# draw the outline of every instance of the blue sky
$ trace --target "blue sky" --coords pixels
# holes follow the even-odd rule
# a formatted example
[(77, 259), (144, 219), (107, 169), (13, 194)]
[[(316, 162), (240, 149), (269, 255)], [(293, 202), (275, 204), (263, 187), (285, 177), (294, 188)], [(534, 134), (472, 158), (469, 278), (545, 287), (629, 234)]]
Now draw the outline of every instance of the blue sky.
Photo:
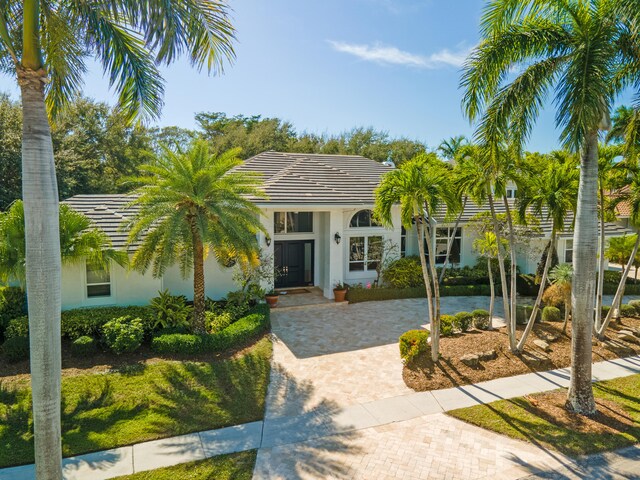
[[(471, 135), (472, 129), (463, 116), (460, 105), (460, 66), (466, 54), (478, 42), (478, 25), (484, 1), (478, 0), (231, 0), (234, 23), (237, 29), (236, 63), (227, 67), (224, 75), (215, 77), (193, 70), (185, 59), (161, 71), (166, 81), (165, 105), (160, 124), (194, 127), (194, 113), (202, 111), (220, 111), (229, 114), (275, 116), (292, 122), (298, 131), (321, 133), (337, 133), (360, 125), (388, 131), (391, 136), (404, 136), (421, 140), (435, 148), (442, 139), (461, 134)], [(558, 135), (553, 126), (553, 111), (549, 108), (543, 113), (528, 147), (533, 150), (546, 151), (556, 148)], [(86, 80), (85, 94), (98, 100), (114, 101), (99, 67), (92, 65)], [(12, 78), (0, 77), (0, 90), (18, 95)]]

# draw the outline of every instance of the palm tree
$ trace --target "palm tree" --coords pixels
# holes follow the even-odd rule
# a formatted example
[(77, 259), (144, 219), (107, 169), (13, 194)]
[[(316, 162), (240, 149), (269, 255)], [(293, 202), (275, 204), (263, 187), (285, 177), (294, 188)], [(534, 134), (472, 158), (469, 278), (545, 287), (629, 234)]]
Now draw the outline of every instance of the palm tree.
[(606, 329), (613, 317), (618, 315), (623, 296), (627, 278), (632, 267), (636, 259), (640, 245), (640, 174), (636, 168), (631, 176), (630, 182), (627, 190), (623, 193), (616, 196), (616, 201), (624, 201), (628, 205), (630, 213), (629, 218), (629, 222), (636, 230), (633, 240), (633, 247), (629, 255), (622, 273), (622, 276), (612, 302), (612, 306), (605, 319), (596, 331), (597, 337), (602, 340), (604, 338)]
[(487, 259), (488, 274), (490, 282), (490, 293), (489, 320), (490, 318), (489, 329), (493, 330), (493, 317), (495, 298), (495, 288), (494, 284), (492, 259), (497, 258), (499, 253), (498, 248), (498, 243), (495, 232), (484, 232), (484, 237), (479, 237), (474, 240), (473, 245), (474, 250)]
[(135, 198), (130, 205), (139, 208), (134, 218), (123, 224), (122, 229), (129, 231), (128, 244), (139, 244), (131, 260), (132, 267), (144, 273), (151, 267), (154, 277), (161, 277), (167, 268), (177, 262), (184, 276), (193, 268), (194, 302), (193, 331), (200, 333), (205, 333), (205, 289), (204, 262), (207, 248), (222, 257), (257, 254), (256, 232), (265, 231), (260, 221), (261, 210), (250, 199), (264, 197), (258, 174), (233, 169), (243, 163), (238, 156), (240, 149), (232, 149), (219, 156), (212, 155), (208, 141), (198, 140), (184, 153), (165, 148), (153, 165), (142, 165), (139, 170), (147, 174), (132, 180), (141, 186), (132, 192)]
[[(394, 206), (400, 204), (401, 223), (408, 231), (415, 222), (417, 230), (419, 251), (424, 283), (427, 295), (430, 326), (432, 360), (437, 363), (439, 356), (440, 307), (439, 289), (432, 242), (433, 217), (441, 207), (456, 208), (455, 196), (451, 194), (451, 187), (448, 180), (447, 170), (434, 154), (421, 154), (404, 163), (398, 168), (384, 175), (375, 195), (375, 213), (384, 226), (393, 227), (392, 211)], [(427, 252), (425, 252), (425, 242), (427, 247)], [(430, 262), (427, 266), (427, 256)]]
[(87, 58), (97, 58), (118, 95), (119, 106), (131, 121), (140, 113), (151, 117), (158, 116), (162, 104), (163, 82), (157, 66), (171, 63), (182, 54), (186, 54), (194, 65), (215, 72), (221, 71), (225, 61), (233, 59), (234, 32), (224, 0), (151, 0), (143, 2), (128, 0), (92, 2), (77, 0), (53, 0), (45, 2), (38, 0), (5, 0), (0, 11), (0, 50), (3, 71), (15, 73), (21, 92), (23, 119), (22, 150), (22, 171), (26, 249), (26, 277), (30, 327), (30, 363), (33, 406), (36, 477), (40, 479), (61, 479), (60, 391), (61, 349), (60, 345), (61, 267), (58, 216), (58, 194), (49, 122), (81, 88)]
[(519, 190), (518, 203), (520, 218), (526, 221), (528, 209), (539, 218), (545, 217), (551, 221), (551, 230), (549, 246), (537, 296), (529, 319), (517, 346), (517, 351), (522, 351), (534, 324), (547, 282), (547, 276), (550, 268), (553, 255), (557, 248), (557, 234), (563, 231), (568, 213), (576, 210), (579, 171), (576, 164), (568, 159), (564, 161), (561, 156), (549, 155), (544, 169), (526, 177)]
[(468, 139), (463, 135), (458, 135), (442, 141), (438, 147), (437, 150), (443, 157), (449, 160), (455, 160), (460, 150), (464, 145), (468, 145), (469, 143)]
[(572, 284), (573, 268), (571, 264), (563, 263), (553, 268), (549, 273), (549, 278), (553, 286), (557, 287), (560, 291), (564, 302), (565, 313), (563, 325), (563, 333), (566, 333), (569, 318), (571, 314), (571, 300)]
[[(503, 301), (503, 307), (510, 348), (514, 352), (516, 348), (515, 325), (515, 308), (511, 310), (511, 305), (504, 258), (505, 258), (501, 229), (495, 207), (495, 195), (503, 195), (505, 187), (504, 176), (500, 170), (500, 162), (493, 161), (492, 150), (487, 144), (475, 144), (462, 147), (459, 154), (458, 165), (459, 169), (455, 178), (456, 190), (465, 192), (477, 205), (481, 205), (488, 200), (493, 231), (498, 243), (498, 254), (497, 258), (500, 272)], [(513, 243), (509, 247), (511, 258), (511, 263), (515, 264)]]
[(560, 2), (553, 0), (493, 0), (487, 5), (481, 22), (482, 40), (466, 63), (462, 83), (466, 91), (463, 101), (467, 116), (473, 120), (481, 119), (478, 134), (492, 143), (500, 142), (506, 134), (517, 145), (523, 145), (549, 92), (553, 90), (558, 108), (556, 117), (564, 145), (571, 150), (581, 152), (581, 171), (574, 237), (573, 320), (571, 380), (569, 389), (567, 407), (582, 414), (594, 414), (596, 410), (591, 381), (593, 313), (594, 309), (597, 259), (592, 253), (597, 249), (597, 201), (598, 141), (599, 131), (610, 127), (609, 114), (615, 95), (626, 85), (635, 80), (638, 69), (634, 36), (636, 29), (633, 17), (621, 14), (622, 4), (636, 5), (635, 18), (637, 14), (637, 1), (595, 0), (579, 2)]
[[(123, 266), (127, 265), (128, 259), (126, 252), (112, 248), (110, 239), (102, 230), (94, 228), (89, 218), (63, 203), (59, 210), (61, 261), (63, 265), (86, 261), (104, 268), (108, 268), (111, 261)], [(13, 203), (6, 212), (0, 213), (0, 280), (5, 283), (16, 281), (24, 288), (26, 284), (25, 249), (25, 227), (23, 202), (19, 200)]]

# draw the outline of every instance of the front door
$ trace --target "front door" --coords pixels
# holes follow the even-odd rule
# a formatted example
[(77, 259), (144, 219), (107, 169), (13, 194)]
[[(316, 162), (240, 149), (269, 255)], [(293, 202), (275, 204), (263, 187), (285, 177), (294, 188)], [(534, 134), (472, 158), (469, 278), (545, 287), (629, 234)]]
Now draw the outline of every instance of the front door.
[(275, 288), (287, 288), (313, 285), (313, 240), (297, 240), (295, 241), (276, 241), (274, 245), (274, 263), (276, 271)]

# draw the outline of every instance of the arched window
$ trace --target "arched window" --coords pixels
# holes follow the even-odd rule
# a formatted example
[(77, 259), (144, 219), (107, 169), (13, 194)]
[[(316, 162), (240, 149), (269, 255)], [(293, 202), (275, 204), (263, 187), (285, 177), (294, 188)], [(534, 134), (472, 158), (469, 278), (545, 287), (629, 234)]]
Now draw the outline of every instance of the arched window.
[(371, 210), (361, 210), (354, 214), (350, 222), (350, 228), (373, 227), (379, 227), (382, 225), (374, 219), (373, 215)]

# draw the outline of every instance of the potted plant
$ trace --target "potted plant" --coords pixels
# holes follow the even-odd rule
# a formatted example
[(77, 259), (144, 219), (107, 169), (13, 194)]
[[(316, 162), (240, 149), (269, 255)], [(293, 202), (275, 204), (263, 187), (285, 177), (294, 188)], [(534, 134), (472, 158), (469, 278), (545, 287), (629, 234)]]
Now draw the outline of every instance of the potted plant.
[(265, 299), (268, 305), (273, 308), (277, 305), (279, 295), (278, 294), (275, 290), (269, 290), (265, 295)]
[(344, 302), (345, 300), (346, 295), (347, 291), (347, 287), (343, 282), (339, 281), (335, 283), (333, 291), (334, 293), (335, 302)]

